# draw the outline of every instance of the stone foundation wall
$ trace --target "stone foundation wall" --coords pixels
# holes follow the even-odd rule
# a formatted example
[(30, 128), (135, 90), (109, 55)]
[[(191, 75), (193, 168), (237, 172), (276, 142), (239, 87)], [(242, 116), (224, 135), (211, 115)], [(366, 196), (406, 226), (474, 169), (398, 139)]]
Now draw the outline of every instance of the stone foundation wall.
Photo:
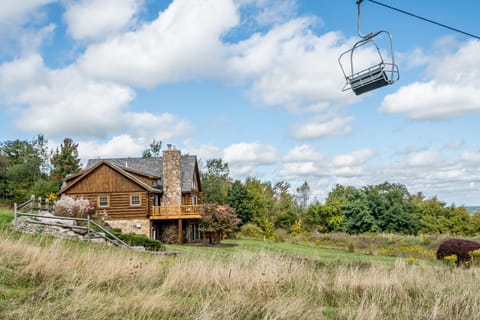
[(174, 244), (178, 243), (178, 226), (176, 220), (175, 223), (166, 224), (162, 226), (162, 229), (161, 240), (163, 243)]
[[(75, 226), (71, 223), (64, 223), (65, 221), (60, 222), (52, 221), (52, 219), (44, 219), (45, 222), (53, 223), (57, 223), (59, 225), (57, 226), (36, 224), (35, 221), (40, 221), (41, 219), (33, 220), (20, 218), (16, 220), (18, 221), (12, 223), (13, 228), (23, 233), (38, 234), (51, 236), (64, 239), (85, 241), (87, 240), (93, 242), (112, 245), (102, 237), (105, 235), (101, 236), (99, 234), (91, 233), (87, 235), (87, 231), (83, 229), (61, 227), (64, 225)], [(66, 222), (72, 222), (71, 220)]]
[(150, 238), (150, 221), (147, 219), (133, 219), (131, 220), (105, 220), (112, 228), (122, 229), (122, 233), (130, 233), (143, 234)]

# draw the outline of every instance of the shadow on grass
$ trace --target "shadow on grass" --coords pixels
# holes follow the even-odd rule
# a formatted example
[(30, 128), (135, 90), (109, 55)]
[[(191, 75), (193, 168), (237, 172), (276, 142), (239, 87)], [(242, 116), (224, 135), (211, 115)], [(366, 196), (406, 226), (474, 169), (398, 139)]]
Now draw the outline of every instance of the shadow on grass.
[(211, 244), (204, 244), (201, 242), (197, 242), (195, 243), (187, 243), (183, 244), (183, 246), (202, 247), (221, 248), (230, 248), (237, 247), (240, 245), (236, 243), (229, 243)]

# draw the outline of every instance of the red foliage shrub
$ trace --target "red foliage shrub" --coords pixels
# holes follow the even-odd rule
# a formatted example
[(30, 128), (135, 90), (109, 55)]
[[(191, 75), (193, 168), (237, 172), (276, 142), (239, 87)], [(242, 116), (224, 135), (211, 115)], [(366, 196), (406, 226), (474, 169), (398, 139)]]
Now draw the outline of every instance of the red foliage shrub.
[(437, 259), (442, 260), (447, 256), (453, 255), (457, 255), (457, 267), (461, 264), (471, 260), (470, 252), (475, 250), (480, 249), (480, 243), (474, 241), (459, 239), (450, 239), (441, 243), (436, 253)]

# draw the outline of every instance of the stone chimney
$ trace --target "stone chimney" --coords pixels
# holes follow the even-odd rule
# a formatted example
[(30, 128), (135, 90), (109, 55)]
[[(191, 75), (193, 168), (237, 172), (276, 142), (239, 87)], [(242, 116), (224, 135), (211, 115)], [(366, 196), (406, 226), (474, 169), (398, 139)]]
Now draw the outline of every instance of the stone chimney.
[(162, 205), (167, 206), (178, 205), (182, 205), (182, 194), (181, 190), (182, 182), (181, 154), (180, 150), (178, 150), (170, 144), (167, 145), (167, 150), (163, 150), (162, 158), (163, 166), (163, 188)]

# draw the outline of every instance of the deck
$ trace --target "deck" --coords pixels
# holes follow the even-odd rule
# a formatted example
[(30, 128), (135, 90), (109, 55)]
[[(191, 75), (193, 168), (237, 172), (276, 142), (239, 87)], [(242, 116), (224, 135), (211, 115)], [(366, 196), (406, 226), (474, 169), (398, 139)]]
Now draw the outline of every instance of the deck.
[(200, 219), (203, 212), (203, 205), (178, 205), (176, 206), (153, 206), (151, 209), (150, 219), (153, 220), (180, 219)]

